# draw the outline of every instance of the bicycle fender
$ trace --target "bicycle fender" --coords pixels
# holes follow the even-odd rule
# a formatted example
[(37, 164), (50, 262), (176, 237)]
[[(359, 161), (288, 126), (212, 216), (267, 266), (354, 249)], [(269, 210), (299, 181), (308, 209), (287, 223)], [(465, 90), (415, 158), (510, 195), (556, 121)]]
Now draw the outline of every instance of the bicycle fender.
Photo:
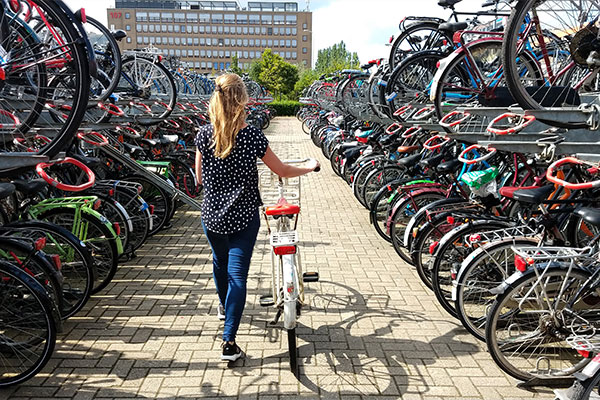
[(101, 214), (95, 210), (88, 208), (82, 208), (82, 212), (91, 216), (98, 220), (106, 227), (110, 230), (112, 237), (113, 238), (109, 238), (115, 241), (117, 248), (117, 254), (119, 255), (123, 254), (123, 248), (122, 243), (119, 237), (116, 233), (111, 222), (105, 217)]

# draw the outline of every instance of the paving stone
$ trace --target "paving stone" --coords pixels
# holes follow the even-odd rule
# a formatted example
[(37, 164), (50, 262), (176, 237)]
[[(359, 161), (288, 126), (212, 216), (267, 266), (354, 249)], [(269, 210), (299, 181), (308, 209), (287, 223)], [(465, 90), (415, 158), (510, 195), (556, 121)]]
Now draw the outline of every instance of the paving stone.
[(230, 365), (219, 360), (222, 323), (216, 317), (217, 299), (212, 278), (210, 249), (201, 229), (199, 213), (183, 207), (176, 213), (171, 230), (157, 232), (138, 252), (138, 258), (121, 264), (114, 280), (104, 291), (93, 297), (78, 315), (66, 322), (53, 358), (38, 376), (17, 388), (0, 390), (0, 399), (21, 400), (67, 398), (79, 400), (152, 399), (235, 399), (239, 400), (336, 399), (350, 400), (367, 399), (507, 399), (553, 398), (552, 392), (544, 387), (531, 392), (518, 388), (515, 381), (500, 370), (486, 352), (484, 345), (468, 335), (436, 302), (431, 291), (423, 286), (415, 270), (401, 261), (391, 246), (380, 238), (370, 225), (368, 212), (355, 201), (350, 187), (332, 172), (328, 162), (301, 129), (300, 123), (295, 118), (276, 118), (266, 132), (272, 148), (283, 159), (314, 157), (321, 161), (322, 171), (303, 178), (302, 205), (299, 228), (304, 271), (319, 271), (321, 282), (307, 284), (304, 309), (297, 330), (301, 375), (299, 383), (289, 371), (286, 334), (280, 326), (269, 326), (275, 312), (258, 306), (259, 296), (270, 291), (270, 250), (264, 220), (259, 234), (250, 271), (246, 309), (237, 338), (248, 358)]

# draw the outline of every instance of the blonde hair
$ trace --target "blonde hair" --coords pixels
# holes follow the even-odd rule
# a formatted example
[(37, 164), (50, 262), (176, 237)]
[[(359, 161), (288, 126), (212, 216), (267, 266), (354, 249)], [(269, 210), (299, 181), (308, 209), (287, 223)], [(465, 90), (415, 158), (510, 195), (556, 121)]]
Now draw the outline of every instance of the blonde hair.
[(246, 114), (245, 107), (248, 102), (248, 97), (245, 84), (237, 74), (225, 74), (218, 77), (215, 82), (216, 88), (209, 102), (209, 114), (210, 120), (214, 128), (213, 136), (214, 156), (223, 159), (230, 154), (235, 145), (235, 139), (245, 122)]

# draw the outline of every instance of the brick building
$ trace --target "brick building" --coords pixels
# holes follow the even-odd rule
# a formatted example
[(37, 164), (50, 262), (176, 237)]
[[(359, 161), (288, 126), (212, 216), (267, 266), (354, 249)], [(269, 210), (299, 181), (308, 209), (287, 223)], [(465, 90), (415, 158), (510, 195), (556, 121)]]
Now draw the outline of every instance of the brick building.
[(265, 48), (270, 48), (290, 63), (310, 66), (312, 62), (312, 13), (308, 11), (299, 11), (297, 2), (248, 2), (247, 7), (241, 7), (237, 1), (152, 0), (116, 0), (116, 7), (108, 9), (108, 25), (111, 30), (121, 29), (127, 32), (128, 37), (121, 42), (121, 49), (125, 50), (153, 46), (161, 50), (165, 55), (178, 57), (189, 66), (202, 72), (221, 70), (229, 68), (232, 56), (236, 53), (241, 67), (248, 68), (253, 61), (260, 57)]

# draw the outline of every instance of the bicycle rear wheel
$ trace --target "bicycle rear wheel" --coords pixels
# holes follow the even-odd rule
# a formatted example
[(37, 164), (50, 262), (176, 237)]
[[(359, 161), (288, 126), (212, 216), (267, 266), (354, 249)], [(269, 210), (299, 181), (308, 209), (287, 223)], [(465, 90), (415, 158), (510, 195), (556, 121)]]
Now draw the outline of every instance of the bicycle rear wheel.
[(42, 369), (51, 357), (55, 344), (59, 317), (52, 301), (40, 283), (23, 271), (7, 262), (0, 260), (0, 388), (20, 383), (29, 379)]

